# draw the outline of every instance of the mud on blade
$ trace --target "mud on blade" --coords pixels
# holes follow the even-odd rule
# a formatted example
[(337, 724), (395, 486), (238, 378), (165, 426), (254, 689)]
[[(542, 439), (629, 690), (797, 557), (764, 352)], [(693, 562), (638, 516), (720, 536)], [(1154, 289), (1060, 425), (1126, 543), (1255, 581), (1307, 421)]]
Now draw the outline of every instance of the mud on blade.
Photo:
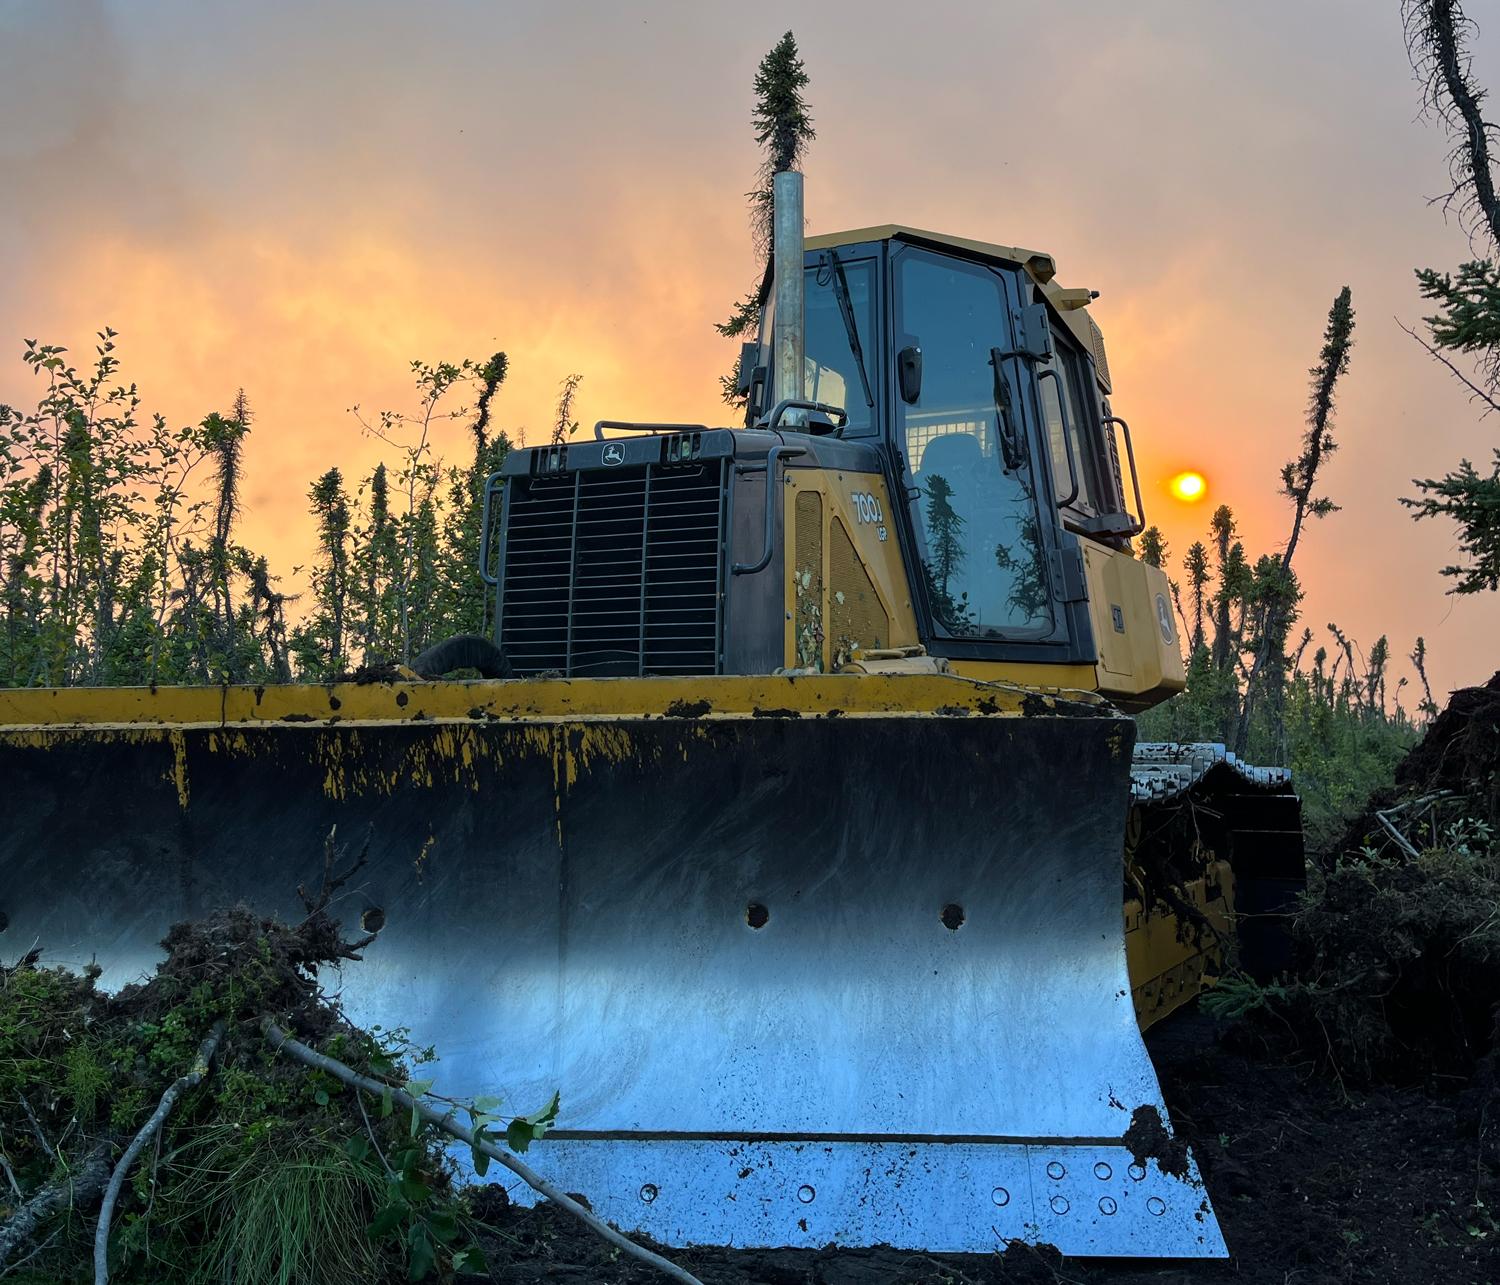
[(50, 962), (101, 962), (108, 986), (152, 968), (168, 923), (236, 900), (291, 917), (298, 883), (317, 882), (326, 832), (369, 845), (369, 864), (340, 907), (347, 924), (383, 925), (365, 960), (335, 979), (355, 1020), (410, 1025), (415, 1041), (439, 1048), (438, 1089), (454, 1095), (496, 1094), (520, 1112), (561, 1090), (562, 1124), (528, 1159), (613, 1222), (668, 1242), (773, 1246), (888, 1245), (983, 1253), (1009, 1238), (1051, 1243), (1070, 1255), (1222, 1256), (1225, 1250), (1200, 1182), (1137, 1166), (1120, 1142), (1135, 1107), (1162, 1102), (1132, 1011), (1122, 940), (1121, 859), (1133, 727), (1099, 707), (996, 697), (996, 688), (948, 678), (845, 678), (581, 681), (136, 693), (0, 693), (0, 779), (8, 783), (10, 820), (0, 840), (0, 949), (10, 959), (40, 941)]

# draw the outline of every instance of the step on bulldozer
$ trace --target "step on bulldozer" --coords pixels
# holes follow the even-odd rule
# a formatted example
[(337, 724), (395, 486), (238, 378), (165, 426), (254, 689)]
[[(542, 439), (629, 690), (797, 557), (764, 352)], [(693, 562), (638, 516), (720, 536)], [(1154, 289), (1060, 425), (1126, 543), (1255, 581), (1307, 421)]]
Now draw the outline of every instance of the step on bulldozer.
[[(494, 634), (441, 645), (391, 681), (302, 685), (0, 691), (0, 957), (98, 965), (112, 988), (151, 970), (169, 924), (236, 902), (295, 917), (297, 886), (316, 880), (327, 834), (368, 844), (367, 862), (340, 902), (345, 922), (379, 934), (364, 960), (327, 979), (355, 1021), (401, 1025), (438, 1050), (437, 1087), (451, 1096), (497, 1096), (520, 1112), (561, 1092), (560, 1122), (527, 1160), (617, 1226), (669, 1245), (873, 1246), (985, 1253), (1017, 1240), (1087, 1256), (1224, 1257), (1226, 1249), (1195, 1163), (1142, 1144), (1171, 1126), (1141, 1031), (1197, 995), (1229, 963), (1265, 975), (1280, 963), (1279, 919), (1303, 876), (1298, 803), (1285, 770), (1247, 767), (1218, 745), (1136, 745), (1132, 716), (1184, 688), (1181, 642), (1165, 575), (1132, 554), (1143, 510), (1129, 425), (1111, 410), (1112, 381), (1089, 290), (1062, 288), (1048, 254), (891, 225), (803, 239), (800, 174), (777, 175), (774, 262), (763, 289), (759, 338), (742, 351), (743, 427), (601, 422), (592, 439), (512, 451), (487, 488), (481, 571), (493, 597)], [(459, 666), (505, 677), (446, 678)]]

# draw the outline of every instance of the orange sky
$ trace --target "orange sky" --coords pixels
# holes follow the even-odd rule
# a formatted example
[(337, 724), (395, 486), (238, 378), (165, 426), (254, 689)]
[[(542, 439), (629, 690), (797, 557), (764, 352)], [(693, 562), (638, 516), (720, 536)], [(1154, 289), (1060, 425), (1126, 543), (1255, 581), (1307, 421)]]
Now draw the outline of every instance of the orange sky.
[[(1395, 324), (1421, 316), (1411, 268), (1456, 265), (1469, 247), (1427, 198), (1445, 189), (1444, 137), (1419, 119), (1394, 0), (1278, 0), (1250, 6), (1183, 0), (1008, 3), (637, 4), (230, 4), (2, 0), (0, 13), (0, 399), (25, 405), (37, 391), (18, 360), (23, 335), (87, 351), (95, 328), (119, 329), (126, 374), (172, 422), (200, 419), (244, 386), (258, 415), (248, 451), (243, 537), (287, 576), (312, 547), (306, 485), (332, 463), (358, 474), (379, 456), (347, 408), (407, 407), (406, 363), (509, 352), (512, 375), (496, 404), (500, 425), (544, 433), (560, 378), (582, 371), (581, 417), (725, 421), (715, 381), (733, 355), (710, 327), (754, 278), (743, 199), (758, 159), (746, 120), (755, 61), (791, 25), (807, 59), (818, 138), (807, 160), (809, 232), (895, 221), (1053, 252), (1064, 283), (1102, 291), (1093, 313), (1108, 336), (1118, 409), (1135, 428), (1150, 517), (1180, 555), (1220, 501), (1236, 508), (1252, 552), (1276, 546), (1289, 525), (1276, 482), (1302, 431), (1307, 377), (1333, 295), (1349, 283), (1359, 323), (1325, 489), (1345, 509), (1311, 528), (1298, 553), (1308, 625), (1336, 621), (1367, 647), (1384, 631), (1400, 657), (1425, 633), (1435, 687), (1482, 680), (1497, 667), (1498, 597), (1453, 599), (1436, 570), (1457, 555), (1451, 526), (1412, 523), (1396, 502), (1413, 477), (1488, 458), (1496, 434)], [(1170, 498), (1167, 479), (1188, 466), (1208, 475), (1208, 500), (1192, 507)], [(1480, 83), (1500, 80), (1500, 35), (1479, 42)], [(439, 445), (459, 452), (461, 428)]]

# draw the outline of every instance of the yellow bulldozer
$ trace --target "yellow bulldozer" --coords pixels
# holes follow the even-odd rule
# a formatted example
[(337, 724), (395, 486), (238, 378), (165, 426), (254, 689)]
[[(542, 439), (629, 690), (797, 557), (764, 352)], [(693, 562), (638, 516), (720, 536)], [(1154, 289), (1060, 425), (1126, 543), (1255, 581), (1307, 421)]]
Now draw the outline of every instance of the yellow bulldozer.
[(741, 356), (745, 427), (601, 422), (593, 439), (513, 451), (487, 488), (483, 573), (494, 594), (495, 634), (443, 643), (400, 679), (327, 685), (0, 691), (0, 954), (103, 967), (102, 984), (121, 986), (151, 967), (168, 924), (238, 900), (290, 916), (332, 829), (369, 849), (341, 909), (379, 940), (335, 982), (353, 1019), (402, 1024), (439, 1051), (438, 1088), (526, 1105), (561, 1091), (560, 1124), (531, 1154), (537, 1168), (618, 1226), (670, 1245), (888, 1245), (978, 1253), (1017, 1239), (1080, 1255), (1221, 1257), (1226, 1250), (1192, 1157), (1160, 1145), (1167, 1111), (1140, 1032), (1197, 993), (1230, 956), (1254, 972), (1277, 966), (1277, 916), (1302, 878), (1298, 804), (1285, 771), (1245, 767), (1218, 745), (1137, 745), (1131, 716), (1184, 687), (1181, 647), (1166, 577), (1131, 553), (1144, 521), (1130, 429), (1111, 409), (1112, 380), (1088, 291), (1060, 287), (1049, 255), (890, 225), (803, 240), (799, 175), (778, 175), (776, 244), (759, 334)]

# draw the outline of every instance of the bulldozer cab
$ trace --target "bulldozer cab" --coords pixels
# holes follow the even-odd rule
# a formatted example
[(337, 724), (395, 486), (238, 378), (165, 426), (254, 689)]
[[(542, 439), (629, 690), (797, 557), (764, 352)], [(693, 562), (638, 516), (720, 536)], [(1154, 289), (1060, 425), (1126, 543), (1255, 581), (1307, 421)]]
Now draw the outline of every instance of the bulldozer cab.
[(1182, 688), (1181, 662), (1164, 576), (1131, 558), (1129, 539), (1143, 527), (1128, 426), (1112, 414), (1102, 336), (1085, 311), (1091, 292), (1058, 288), (1049, 256), (894, 226), (811, 239), (804, 250), (804, 352), (800, 387), (787, 387), (774, 375), (775, 295), (766, 289), (758, 339), (741, 354), (746, 426), (732, 433), (699, 425), (601, 424), (596, 441), (516, 454), (506, 465), (497, 587), (498, 641), (520, 672), (584, 676), (841, 670), (924, 656), (932, 664), (974, 677), (1102, 691), (1127, 708), (1145, 707)]
[[(1075, 526), (1095, 519), (1094, 497), (1111, 512), (1121, 509), (1116, 478), (1099, 471), (1104, 435), (1092, 390), (1094, 362), (1054, 328), (1049, 306), (1025, 268), (992, 255), (986, 260), (939, 242), (925, 243), (894, 234), (877, 240), (811, 249), (805, 270), (807, 396), (850, 410), (843, 436), (882, 442), (921, 573), (918, 585), (924, 636), (940, 645), (1017, 642), (1046, 645), (1068, 657), (1084, 622), (1069, 620), (1067, 599), (1053, 593), (1053, 569), (1064, 556), (1078, 558), (1077, 544), (1051, 515), (1069, 505)], [(774, 327), (774, 308), (761, 327), (767, 336)], [(750, 423), (762, 408), (750, 406)]]

